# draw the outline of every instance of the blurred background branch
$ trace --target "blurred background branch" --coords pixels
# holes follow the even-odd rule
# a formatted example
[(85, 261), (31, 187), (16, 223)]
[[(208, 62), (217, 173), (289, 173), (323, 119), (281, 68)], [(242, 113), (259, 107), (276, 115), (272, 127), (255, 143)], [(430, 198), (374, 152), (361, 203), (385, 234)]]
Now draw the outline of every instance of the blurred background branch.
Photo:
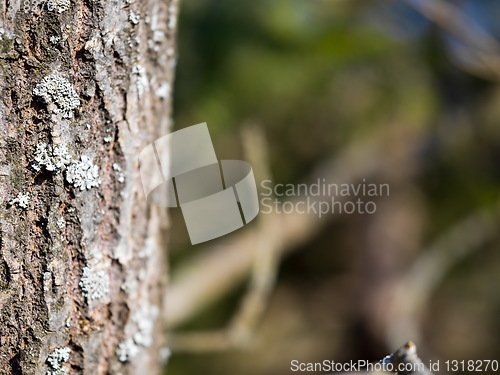
[[(266, 309), (277, 275), (280, 257), (279, 246), (276, 239), (280, 239), (279, 232), (280, 228), (275, 221), (270, 221), (264, 217), (259, 219), (254, 250), (253, 263), (247, 265), (251, 271), (251, 276), (247, 292), (242, 299), (241, 305), (226, 328), (210, 332), (186, 333), (180, 333), (170, 332), (169, 337), (170, 348), (175, 351), (188, 351), (195, 352), (228, 350), (248, 345), (251, 341), (258, 325)], [(243, 127), (242, 138), (246, 157), (253, 167), (255, 178), (259, 181), (271, 179), (268, 161), (268, 149), (264, 135), (261, 128), (253, 124), (248, 124)], [(167, 302), (171, 305), (175, 306), (181, 302), (171, 299), (172, 287), (167, 293)], [(221, 289), (218, 293), (222, 294), (234, 284), (234, 280), (226, 279), (231, 285), (219, 285)], [(198, 280), (199, 286), (208, 284), (205, 280)], [(216, 262), (222, 263), (226, 262), (226, 258), (219, 258)], [(179, 296), (184, 295), (183, 291), (177, 291), (175, 295)], [(185, 316), (190, 317), (194, 312), (187, 311)], [(222, 296), (214, 294), (214, 300)], [(233, 248), (232, 253), (236, 252), (238, 248)], [(177, 321), (182, 321), (182, 317), (178, 317)], [(196, 306), (196, 301), (192, 301)]]
[(433, 293), (439, 288), (440, 284), (459, 262), (463, 261), (474, 251), (481, 249), (498, 235), (498, 229), (500, 225), (500, 199), (492, 208), (482, 209), (457, 222), (430, 246), (423, 250), (397, 284), (399, 284), (393, 297), (387, 314), (391, 322), (387, 330), (388, 343), (393, 344), (399, 342), (406, 337), (411, 337), (417, 341), (421, 339), (422, 325), (426, 308), (430, 303)]
[[(169, 327), (174, 328), (180, 325), (207, 306), (228, 293), (233, 288), (238, 287), (238, 281), (246, 277), (254, 266), (258, 271), (263, 267), (267, 275), (270, 264), (276, 264), (276, 259), (266, 259), (281, 253), (286, 253), (297, 249), (297, 245), (310, 239), (327, 221), (336, 217), (332, 215), (320, 220), (315, 213), (303, 214), (297, 213), (286, 215), (272, 213), (259, 216), (259, 225), (233, 235), (233, 239), (211, 247), (189, 260), (173, 271), (172, 279), (167, 295), (168, 314), (167, 321)], [(370, 176), (393, 173), (391, 169), (395, 160), (386, 160), (386, 152), (389, 146), (385, 135), (379, 135), (346, 148), (340, 155), (318, 166), (311, 176), (306, 181), (314, 182), (320, 179), (325, 179), (325, 183), (354, 183), (362, 180), (364, 176)], [(254, 167), (257, 176), (263, 176), (267, 167), (261, 162), (257, 162)], [(261, 284), (260, 271), (256, 275), (255, 283)], [(411, 147), (405, 150), (411, 153)], [(400, 163), (406, 163), (403, 158)], [(263, 283), (267, 288), (268, 282)], [(314, 199), (321, 200), (321, 196)], [(260, 264), (264, 260), (264, 267)]]

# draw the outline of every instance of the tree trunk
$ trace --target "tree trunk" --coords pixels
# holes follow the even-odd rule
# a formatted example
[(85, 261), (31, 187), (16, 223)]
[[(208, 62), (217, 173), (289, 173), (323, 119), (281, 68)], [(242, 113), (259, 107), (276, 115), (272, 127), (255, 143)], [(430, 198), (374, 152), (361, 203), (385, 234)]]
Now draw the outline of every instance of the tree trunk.
[(127, 0), (12, 0), (2, 2), (0, 9), (0, 367), (0, 373), (23, 374), (157, 374), (161, 372), (162, 326), (162, 290), (166, 273), (164, 258), (164, 212), (147, 204), (140, 181), (137, 156), (142, 148), (168, 132), (174, 64), (174, 36), (176, 25), (176, 0), (147, 0), (139, 2)]

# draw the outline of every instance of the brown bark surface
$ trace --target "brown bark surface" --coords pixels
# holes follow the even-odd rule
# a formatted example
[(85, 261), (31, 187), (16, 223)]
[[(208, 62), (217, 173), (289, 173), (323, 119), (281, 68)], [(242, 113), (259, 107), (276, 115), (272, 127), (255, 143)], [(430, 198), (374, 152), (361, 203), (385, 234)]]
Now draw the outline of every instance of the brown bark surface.
[(0, 3), (0, 374), (158, 374), (161, 368), (160, 350), (162, 346), (161, 311), (161, 292), (166, 274), (162, 233), (167, 221), (162, 211), (147, 204), (142, 189), (137, 161), (138, 152), (145, 146), (168, 131), (173, 73), (175, 61), (174, 44), (177, 11), (175, 0), (147, 0), (139, 2), (124, 0), (13, 0)]

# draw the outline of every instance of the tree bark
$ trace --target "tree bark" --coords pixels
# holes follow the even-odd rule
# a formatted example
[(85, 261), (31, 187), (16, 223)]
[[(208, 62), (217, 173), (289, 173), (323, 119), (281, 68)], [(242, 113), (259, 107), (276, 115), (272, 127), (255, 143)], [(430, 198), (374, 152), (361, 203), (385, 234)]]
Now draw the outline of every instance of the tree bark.
[(1, 2), (0, 11), (0, 372), (16, 374), (157, 374), (161, 372), (162, 325), (162, 293), (166, 271), (164, 259), (164, 227), (167, 223), (164, 211), (148, 205), (142, 190), (137, 160), (138, 151), (168, 131), (175, 55), (176, 0), (147, 0), (139, 2), (127, 0), (12, 0)]

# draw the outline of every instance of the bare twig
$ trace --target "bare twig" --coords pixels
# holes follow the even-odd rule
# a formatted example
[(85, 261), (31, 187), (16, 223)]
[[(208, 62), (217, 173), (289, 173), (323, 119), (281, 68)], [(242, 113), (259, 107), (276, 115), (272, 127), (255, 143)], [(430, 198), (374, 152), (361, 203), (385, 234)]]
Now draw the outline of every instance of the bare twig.
[[(279, 243), (272, 239), (280, 229), (275, 222), (269, 221), (264, 215), (258, 223), (259, 231), (256, 259), (253, 268), (251, 280), (248, 291), (243, 300), (239, 310), (231, 323), (230, 328), (235, 336), (240, 338), (241, 341), (245, 341), (249, 338), (262, 317), (267, 306), (277, 276), (277, 272), (280, 260)], [(269, 168), (268, 149), (262, 129), (254, 125), (244, 126), (242, 137), (245, 149), (245, 154), (248, 158), (254, 167), (257, 181), (259, 181), (271, 178), (271, 173)]]
[[(255, 261), (248, 290), (244, 297), (239, 309), (228, 327), (220, 330), (204, 332), (188, 333), (170, 333), (169, 338), (171, 349), (178, 351), (219, 351), (241, 346), (249, 342), (256, 327), (260, 321), (268, 302), (276, 277), (280, 257), (278, 243), (273, 239), (279, 230), (273, 222), (268, 220), (264, 217), (259, 220), (257, 234)], [(270, 179), (270, 174), (267, 159), (267, 146), (261, 129), (254, 126), (246, 126), (243, 132), (243, 138), (246, 154), (253, 167), (257, 180)]]
[(408, 272), (404, 274), (403, 278), (400, 282), (389, 309), (391, 320), (388, 333), (388, 345), (393, 344), (402, 338), (410, 336), (418, 338), (420, 334), (420, 321), (424, 310), (437, 287), (448, 273), (453, 266), (489, 241), (498, 234), (498, 225), (500, 221), (500, 201), (491, 209), (483, 209), (460, 221), (422, 253)]
[(433, 375), (424, 364), (417, 354), (417, 350), (416, 346), (413, 342), (409, 341), (393, 353), (382, 360), (381, 363), (390, 364), (394, 366), (395, 373), (399, 375)]
[(335, 373), (337, 375), (434, 375), (432, 373), (418, 356), (416, 346), (413, 342), (409, 341), (399, 348), (393, 353), (387, 356), (379, 362), (383, 366), (381, 370), (373, 370), (364, 372), (362, 371), (357, 372)]
[[(178, 326), (192, 317), (195, 313), (232, 289), (247, 275), (255, 259), (257, 252), (260, 226), (250, 225), (244, 230), (227, 237), (213, 245), (209, 247), (186, 265), (174, 270), (173, 278), (166, 297), (166, 302), (168, 306), (167, 326), (171, 328)], [(322, 166), (313, 174), (312, 181), (325, 177), (326, 183), (340, 182), (349, 183), (360, 180), (366, 176), (378, 174), (385, 164), (383, 147), (377, 142), (367, 143), (358, 144)], [(266, 215), (261, 214), (269, 227), (278, 229), (270, 238), (274, 243), (267, 246), (276, 246), (280, 253), (291, 251), (311, 237), (320, 229), (326, 220), (320, 220), (315, 214), (304, 214), (294, 213), (283, 215), (274, 212)]]

